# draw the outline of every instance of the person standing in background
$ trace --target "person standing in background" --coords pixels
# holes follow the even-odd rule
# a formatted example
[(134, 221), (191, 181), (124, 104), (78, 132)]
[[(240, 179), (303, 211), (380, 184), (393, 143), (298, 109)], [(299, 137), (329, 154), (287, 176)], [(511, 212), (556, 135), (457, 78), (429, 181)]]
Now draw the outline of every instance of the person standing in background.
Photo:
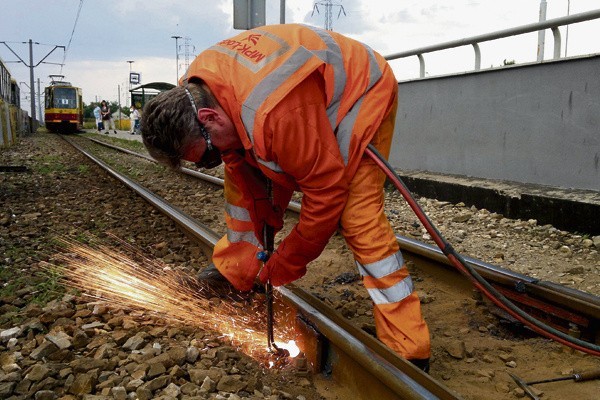
[(102, 120), (101, 109), (99, 105), (97, 104), (93, 111), (94, 116), (96, 121), (96, 126), (99, 134), (104, 128), (104, 126)]
[(130, 134), (134, 135), (139, 129), (139, 124), (140, 114), (138, 110), (135, 105), (136, 104), (132, 104), (130, 108)]
[(106, 100), (102, 100), (101, 105), (101, 110), (102, 120), (105, 125), (106, 130), (105, 134), (109, 134), (110, 129), (113, 129), (115, 134), (117, 134), (117, 132), (115, 126), (114, 121), (112, 118), (111, 111), (109, 106)]

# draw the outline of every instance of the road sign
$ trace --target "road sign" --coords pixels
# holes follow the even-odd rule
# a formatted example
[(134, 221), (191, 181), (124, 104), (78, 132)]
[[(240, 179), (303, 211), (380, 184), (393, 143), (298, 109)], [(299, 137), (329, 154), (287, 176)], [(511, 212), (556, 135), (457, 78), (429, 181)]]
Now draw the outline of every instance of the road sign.
[(137, 85), (137, 84), (141, 84), (141, 74), (139, 73), (134, 72), (130, 72), (130, 74), (129, 78), (130, 84), (134, 84)]

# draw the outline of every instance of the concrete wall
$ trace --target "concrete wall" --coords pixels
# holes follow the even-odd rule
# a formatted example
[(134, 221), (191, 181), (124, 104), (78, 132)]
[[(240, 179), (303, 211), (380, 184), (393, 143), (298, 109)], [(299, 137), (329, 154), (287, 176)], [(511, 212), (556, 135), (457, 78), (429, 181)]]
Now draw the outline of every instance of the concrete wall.
[(390, 162), (396, 168), (409, 171), (417, 170), (538, 184), (566, 188), (600, 190), (600, 55), (535, 64), (436, 78), (408, 81), (399, 83), (399, 104), (395, 135)]
[(0, 148), (8, 147), (16, 143), (18, 137), (24, 133), (29, 131), (29, 118), (27, 113), (13, 105), (1, 100), (0, 101)]
[(11, 145), (15, 142), (16, 136), (15, 128), (16, 122), (11, 115), (11, 106), (7, 103), (0, 99), (0, 148), (7, 147)]

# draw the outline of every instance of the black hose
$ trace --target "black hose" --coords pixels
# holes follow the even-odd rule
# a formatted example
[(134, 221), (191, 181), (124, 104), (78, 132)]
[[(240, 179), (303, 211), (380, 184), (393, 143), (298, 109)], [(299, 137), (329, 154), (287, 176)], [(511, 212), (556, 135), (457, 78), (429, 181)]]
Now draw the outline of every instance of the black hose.
[(440, 249), (454, 266), (494, 303), (519, 321), (541, 335), (583, 352), (600, 357), (600, 346), (570, 336), (536, 319), (519, 308), (487, 282), (483, 277), (464, 260), (445, 239), (425, 213), (402, 180), (383, 156), (379, 153), (375, 147), (369, 144), (365, 152), (381, 169), (399, 191)]

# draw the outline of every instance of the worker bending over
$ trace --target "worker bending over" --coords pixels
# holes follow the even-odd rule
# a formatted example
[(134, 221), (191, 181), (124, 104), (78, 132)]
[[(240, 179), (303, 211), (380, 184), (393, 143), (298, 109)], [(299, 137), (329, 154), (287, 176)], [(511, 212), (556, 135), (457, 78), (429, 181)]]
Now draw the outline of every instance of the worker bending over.
[[(220, 42), (198, 55), (176, 88), (162, 93), (146, 105), (141, 126), (144, 144), (156, 160), (177, 169), (183, 159), (205, 167), (214, 167), (224, 160), (227, 234), (214, 246), (213, 264), (198, 276), (212, 281), (227, 280), (239, 291), (250, 291), (257, 277), (264, 283), (268, 280), (275, 286), (287, 284), (303, 276), (308, 263), (318, 257), (338, 227), (353, 253), (364, 283), (374, 303), (374, 314), (378, 339), (426, 371), (430, 354), (429, 330), (421, 314), (420, 303), (393, 232), (384, 212), (384, 174), (364, 152), (369, 142), (387, 159), (392, 141), (397, 105), (397, 82), (386, 60), (366, 45), (336, 33), (304, 25), (286, 24), (256, 28)], [(278, 230), (283, 227), (283, 214), (295, 189), (304, 193), (299, 221), (274, 252), (262, 270), (256, 255), (263, 247), (263, 228), (266, 223)], [(272, 181), (272, 201), (266, 188), (267, 179)]]

